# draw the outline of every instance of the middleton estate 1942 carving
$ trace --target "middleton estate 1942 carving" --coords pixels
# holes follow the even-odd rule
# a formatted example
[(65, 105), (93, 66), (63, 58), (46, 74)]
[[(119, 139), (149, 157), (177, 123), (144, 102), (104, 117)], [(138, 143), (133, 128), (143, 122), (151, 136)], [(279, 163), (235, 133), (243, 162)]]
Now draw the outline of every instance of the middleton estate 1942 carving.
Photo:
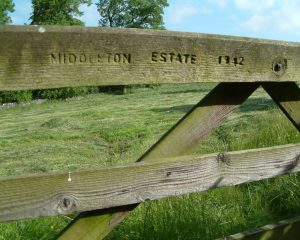
[(129, 53), (98, 53), (64, 53), (58, 52), (60, 53), (51, 53), (51, 63), (54, 64), (89, 64), (110, 63), (122, 63), (127, 64), (131, 63), (131, 54)]

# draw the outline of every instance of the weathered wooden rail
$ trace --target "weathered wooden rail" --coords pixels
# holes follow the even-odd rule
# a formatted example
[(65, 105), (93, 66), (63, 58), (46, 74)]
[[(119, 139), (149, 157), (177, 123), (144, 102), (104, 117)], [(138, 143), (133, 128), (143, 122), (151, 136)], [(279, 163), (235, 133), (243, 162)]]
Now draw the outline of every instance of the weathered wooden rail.
[(299, 81), (300, 75), (300, 45), (296, 43), (281, 42), (255, 39), (190, 33), (128, 29), (87, 28), (51, 26), (25, 26), (19, 27), (1, 26), (0, 40), (1, 44), (0, 68), (1, 90), (8, 90), (44, 88), (90, 85), (110, 85), (154, 83), (222, 82)]
[(120, 85), (162, 83), (219, 82), (219, 84), (142, 156), (133, 164), (108, 168), (100, 168), (95, 170), (0, 178), (0, 221), (9, 221), (76, 212), (81, 212), (75, 220), (60, 234), (59, 239), (97, 239), (102, 238), (141, 202), (189, 193), (202, 191), (223, 186), (229, 186), (300, 171), (300, 144), (280, 146), (269, 148), (195, 156), (186, 155), (228, 117), (231, 112), (242, 104), (261, 85), (300, 132), (300, 90), (296, 83), (300, 76), (300, 43), (295, 43), (214, 35), (148, 30), (45, 26), (0, 26), (0, 90), (40, 89), (45, 88), (98, 85)]
[[(292, 240), (299, 239), (300, 219), (300, 217), (296, 217), (291, 219), (280, 221), (279, 223), (266, 225), (266, 226), (255, 229), (241, 233), (235, 234), (228, 237), (226, 237), (226, 240), (254, 240), (258, 239), (265, 240), (280, 240), (285, 239)], [(217, 239), (219, 240), (223, 240), (225, 239)]]

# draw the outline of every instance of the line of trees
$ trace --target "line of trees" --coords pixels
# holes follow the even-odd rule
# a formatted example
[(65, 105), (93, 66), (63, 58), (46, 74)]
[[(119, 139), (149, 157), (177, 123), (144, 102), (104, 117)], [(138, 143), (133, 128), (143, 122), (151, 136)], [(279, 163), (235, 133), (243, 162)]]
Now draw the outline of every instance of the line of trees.
[[(152, 29), (164, 29), (163, 16), (164, 8), (168, 6), (167, 0), (99, 0), (95, 5), (99, 13), (99, 27), (141, 28)], [(92, 6), (91, 0), (32, 0), (32, 12), (29, 19), (31, 25), (85, 25), (79, 18), (84, 14), (79, 7), (83, 5)], [(21, 102), (39, 98), (49, 98), (51, 99), (72, 97), (102, 91), (114, 90), (124, 92), (124, 86), (118, 86), (116, 87), (108, 87), (104, 88), (92, 87), (53, 89), (14, 92), (10, 91), (0, 92), (0, 103), (7, 102)], [(0, 0), (0, 24), (11, 24), (13, 19), (8, 15), (14, 11), (14, 4), (12, 0)]]

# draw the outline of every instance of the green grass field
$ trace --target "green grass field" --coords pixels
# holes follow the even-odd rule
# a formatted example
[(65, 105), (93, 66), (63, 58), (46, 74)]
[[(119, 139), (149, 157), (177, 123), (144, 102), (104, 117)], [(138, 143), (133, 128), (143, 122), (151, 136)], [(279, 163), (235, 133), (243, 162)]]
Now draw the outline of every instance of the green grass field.
[[(190, 85), (164, 85), (153, 88), (132, 88), (129, 94), (123, 95), (102, 94), (90, 95), (84, 98), (76, 98), (63, 101), (50, 101), (0, 109), (0, 177), (23, 174), (95, 168), (133, 162), (141, 155), (165, 132), (173, 125), (215, 85), (192, 84)], [(230, 187), (142, 204), (121, 224), (106, 239), (214, 239), (294, 216), (300, 213), (300, 176), (295, 174), (260, 182), (246, 184), (236, 187)], [(194, 152), (203, 153), (237, 150), (300, 142), (300, 134), (283, 115), (260, 88), (255, 94), (206, 140)], [(72, 215), (0, 224), (0, 239), (52, 239), (70, 220)]]

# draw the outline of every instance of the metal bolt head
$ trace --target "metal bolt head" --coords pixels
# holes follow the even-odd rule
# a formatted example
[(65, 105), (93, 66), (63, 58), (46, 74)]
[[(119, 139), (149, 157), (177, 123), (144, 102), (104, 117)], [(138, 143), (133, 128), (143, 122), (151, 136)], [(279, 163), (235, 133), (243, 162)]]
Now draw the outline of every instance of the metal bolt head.
[(272, 66), (273, 74), (274, 72), (277, 76), (281, 76), (286, 72), (287, 66), (287, 59), (279, 58), (275, 58), (277, 59), (274, 59)]

